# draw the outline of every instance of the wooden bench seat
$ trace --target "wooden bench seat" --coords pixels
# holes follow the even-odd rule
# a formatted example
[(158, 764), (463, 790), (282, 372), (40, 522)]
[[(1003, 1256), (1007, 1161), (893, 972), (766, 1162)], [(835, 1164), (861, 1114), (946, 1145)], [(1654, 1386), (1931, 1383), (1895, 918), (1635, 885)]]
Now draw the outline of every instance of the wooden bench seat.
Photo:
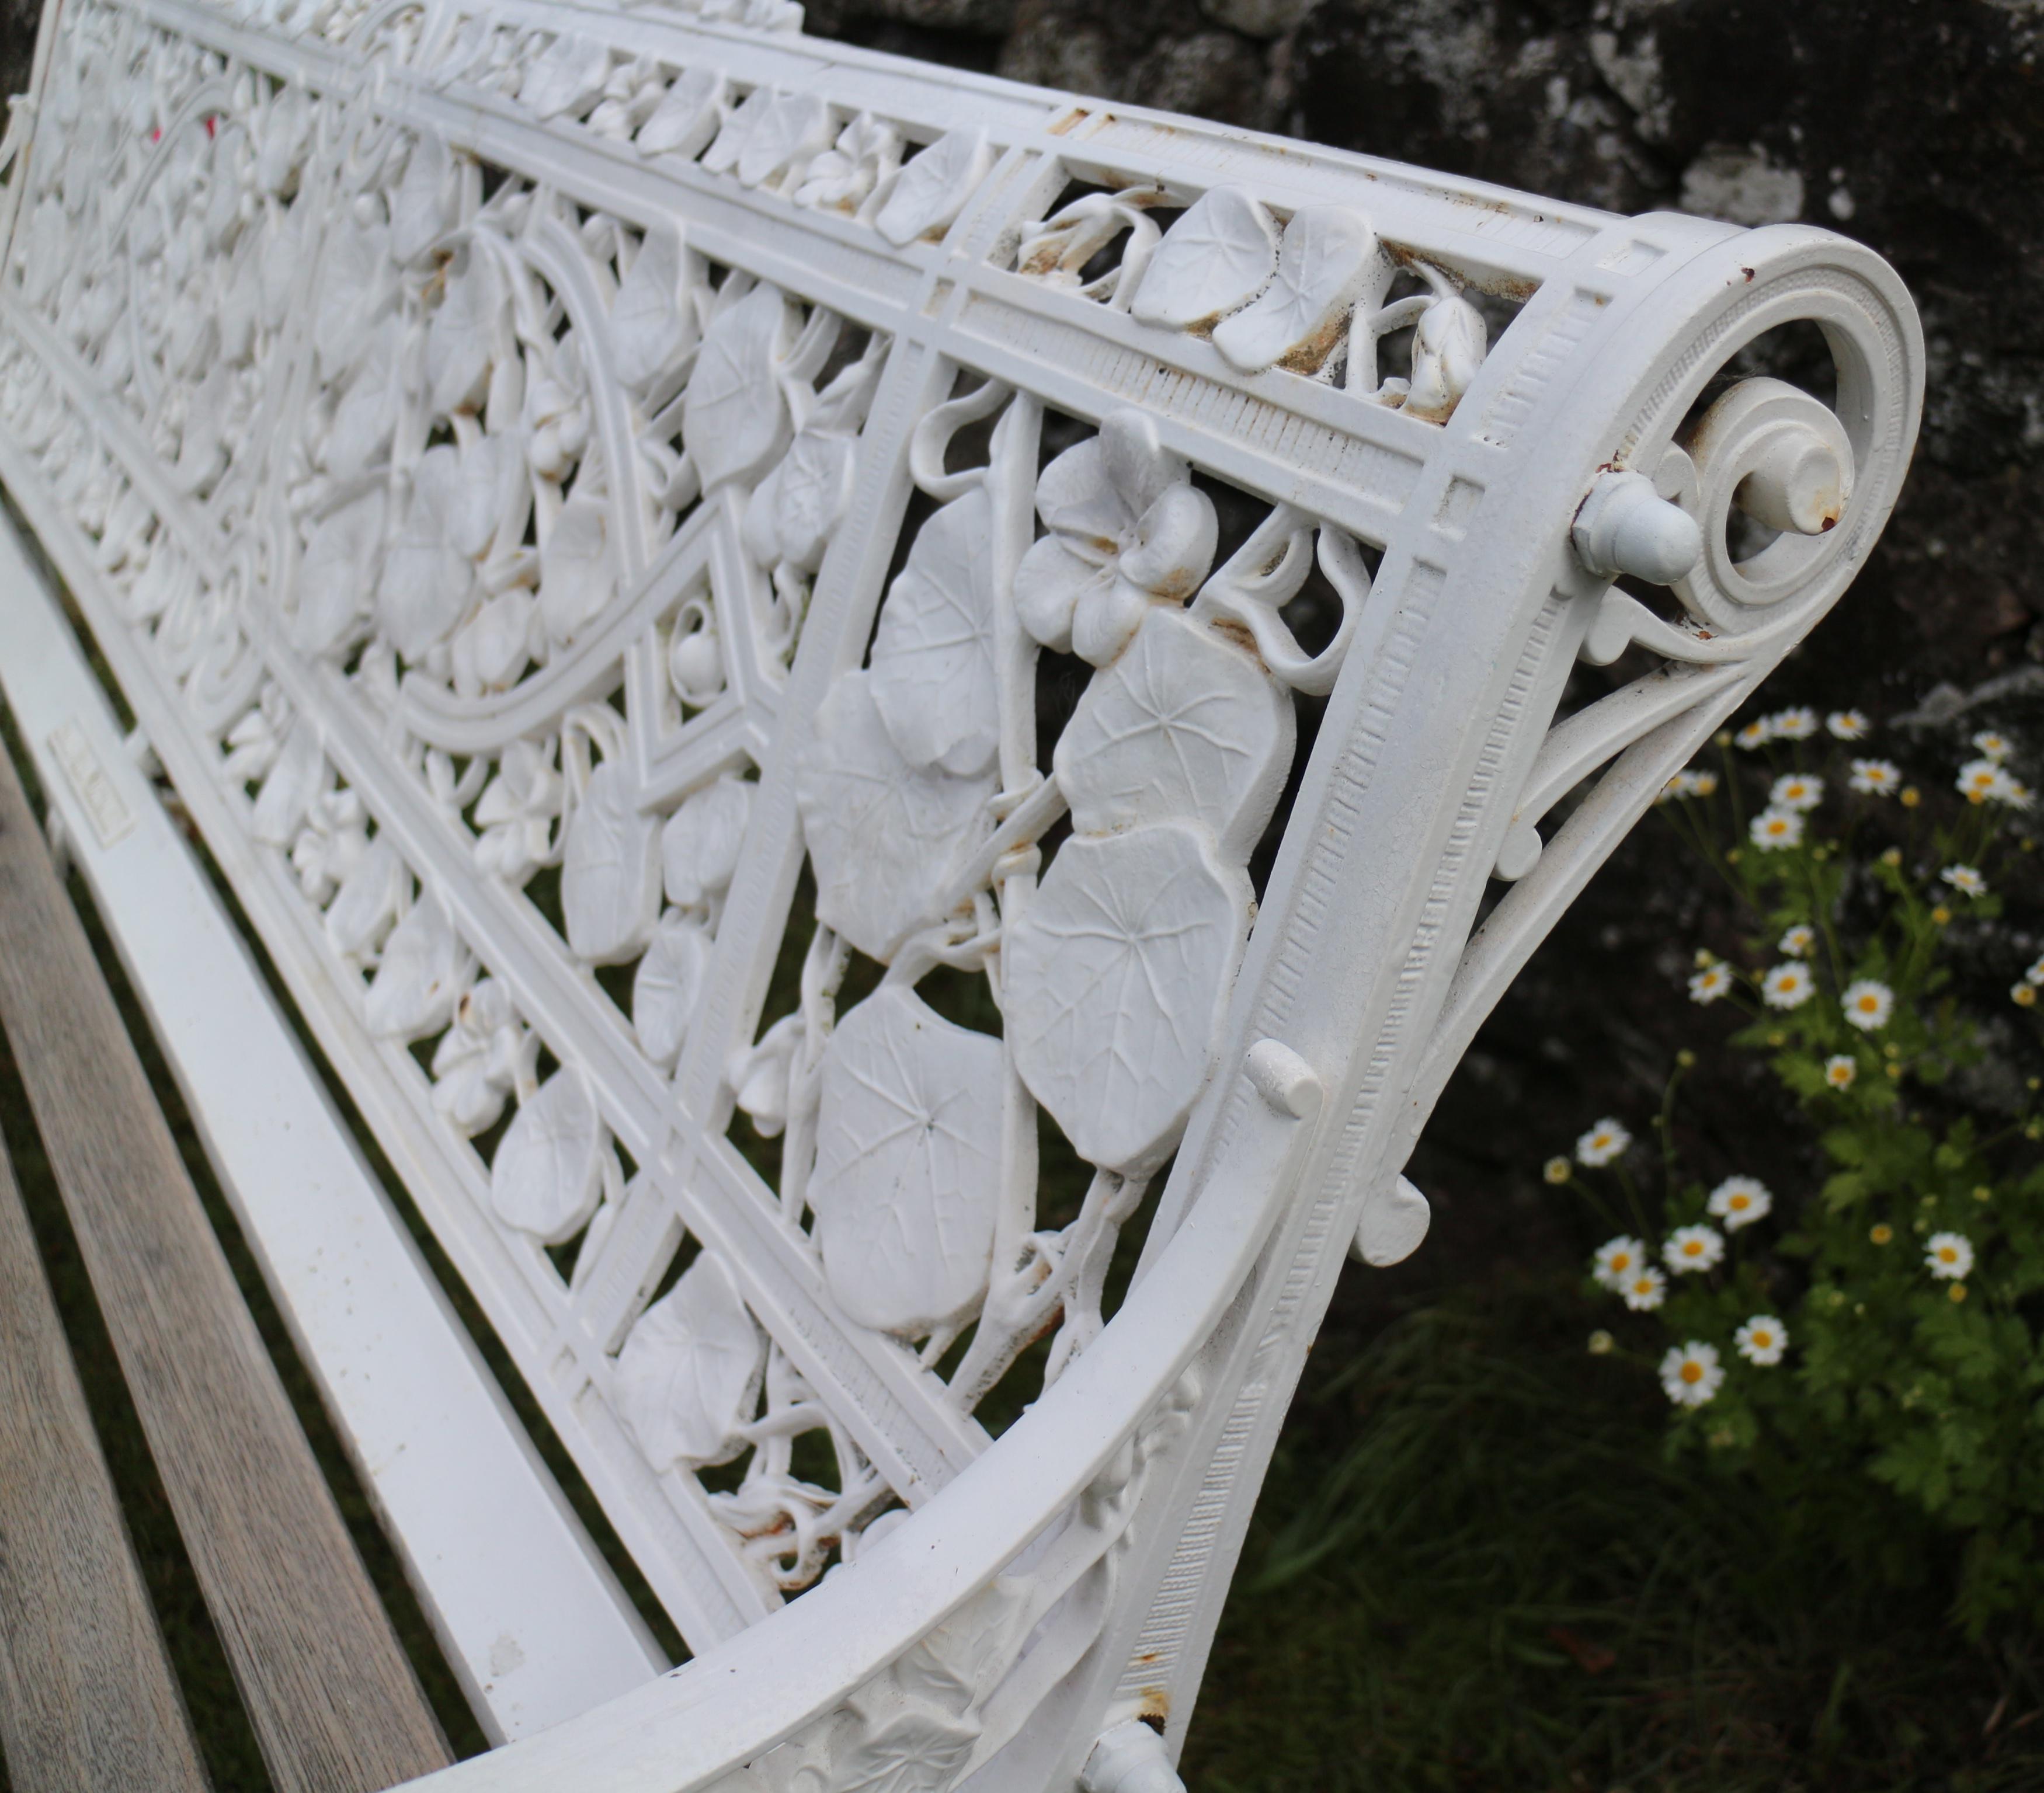
[(165, 1793), (204, 1793), (207, 1781), (90, 1416), (10, 1162), (0, 1150), (0, 1754), (17, 1793), (72, 1793), (81, 1788), (123, 1786), (163, 1788)]
[[(448, 1762), (445, 1742), (369, 1582), (193, 1187), (76, 915), (59, 881), (13, 766), (0, 755), (0, 1013), (128, 1385), (279, 1793), (371, 1793)], [(175, 1703), (152, 1689), (155, 1744), (173, 1768), (193, 1766)], [(10, 1660), (26, 1667), (33, 1637), (9, 1626), (3, 1641)], [(60, 1578), (37, 1591), (43, 1603), (62, 1600)]]

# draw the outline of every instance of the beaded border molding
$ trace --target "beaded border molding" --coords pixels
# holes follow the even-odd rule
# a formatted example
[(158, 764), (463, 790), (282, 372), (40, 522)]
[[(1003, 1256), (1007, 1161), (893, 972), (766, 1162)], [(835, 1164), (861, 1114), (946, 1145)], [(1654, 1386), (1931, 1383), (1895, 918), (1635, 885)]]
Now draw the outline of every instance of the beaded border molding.
[[(317, 1037), (655, 1590), (703, 1663), (559, 1730), (449, 1772), (448, 1784), (861, 1787), (1139, 1786), (1179, 1741), (1274, 1430), (1346, 1250), (1389, 1263), (1419, 1243), (1427, 1211), (1398, 1169), (1477, 1023), (1625, 828), (1850, 581), (1892, 506), (1920, 413), (1923, 347), (1910, 301), (1878, 258), (1823, 231), (1600, 214), (1413, 169), (809, 41), (788, 0), (610, 10), (552, 0), (50, 0), (2, 217), (0, 475), (66, 575), (120, 689)], [(1831, 349), (1835, 395), (1719, 374), (1769, 332), (1814, 324)], [(1570, 666), (1632, 651), (1652, 670), (1557, 721)], [(1156, 1204), (1127, 1301), (1103, 1318), (1116, 1241), (1150, 1195)], [(1077, 1161), (1075, 1210), (1039, 1211), (1043, 1154)], [(994, 1441), (982, 1409), (1026, 1414)]]

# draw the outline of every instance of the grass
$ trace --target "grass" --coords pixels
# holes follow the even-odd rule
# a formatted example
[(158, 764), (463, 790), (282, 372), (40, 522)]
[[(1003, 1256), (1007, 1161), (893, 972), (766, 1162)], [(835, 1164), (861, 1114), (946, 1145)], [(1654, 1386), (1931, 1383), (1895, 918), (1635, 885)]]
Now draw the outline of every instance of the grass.
[(1581, 1789), (1742, 1793), (1746, 1789), (2019, 1789), (2044, 1785), (2044, 1654), (2031, 1641), (1969, 1649), (1946, 1622), (1951, 1546), (1927, 1538), (1915, 1587), (1888, 1587), (1728, 1480), (1664, 1460), (1659, 1392), (1631, 1365), (1589, 1355), (1573, 1278), (1505, 1280), (1409, 1312), (1345, 1365), (1319, 1359), (1286, 1430), (1211, 1664), (1185, 1767), (1194, 1793), (1278, 1789)]

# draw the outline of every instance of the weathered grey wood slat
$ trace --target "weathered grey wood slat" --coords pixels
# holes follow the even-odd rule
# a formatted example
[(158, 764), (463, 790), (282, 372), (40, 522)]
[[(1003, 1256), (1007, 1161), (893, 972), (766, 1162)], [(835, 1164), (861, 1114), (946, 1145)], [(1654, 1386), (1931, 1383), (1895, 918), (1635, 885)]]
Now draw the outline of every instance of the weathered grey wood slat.
[(0, 1146), (0, 1746), (15, 1793), (95, 1793), (109, 1787), (150, 1788), (164, 1793), (203, 1793), (207, 1783), (5, 1148)]
[(182, 1161), (77, 915), (58, 881), (11, 762), (0, 752), (0, 1012), (128, 1384), (263, 1753), (279, 1793), (367, 1793), (442, 1766), (450, 1759), (444, 1740), (368, 1580)]

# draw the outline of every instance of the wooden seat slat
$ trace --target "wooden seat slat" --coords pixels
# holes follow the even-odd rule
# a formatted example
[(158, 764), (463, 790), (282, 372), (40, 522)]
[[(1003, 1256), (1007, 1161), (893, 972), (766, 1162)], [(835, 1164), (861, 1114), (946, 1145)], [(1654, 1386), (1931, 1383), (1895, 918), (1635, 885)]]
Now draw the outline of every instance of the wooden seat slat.
[(363, 1569), (200, 1203), (79, 921), (57, 877), (12, 764), (0, 755), (0, 1012), (128, 1384), (259, 1741), (279, 1793), (367, 1793), (446, 1763), (447, 1745)]
[(0, 1747), (15, 1793), (82, 1793), (106, 1787), (151, 1788), (159, 1793), (202, 1793), (208, 1784), (196, 1749), (8, 1157), (0, 1146)]

